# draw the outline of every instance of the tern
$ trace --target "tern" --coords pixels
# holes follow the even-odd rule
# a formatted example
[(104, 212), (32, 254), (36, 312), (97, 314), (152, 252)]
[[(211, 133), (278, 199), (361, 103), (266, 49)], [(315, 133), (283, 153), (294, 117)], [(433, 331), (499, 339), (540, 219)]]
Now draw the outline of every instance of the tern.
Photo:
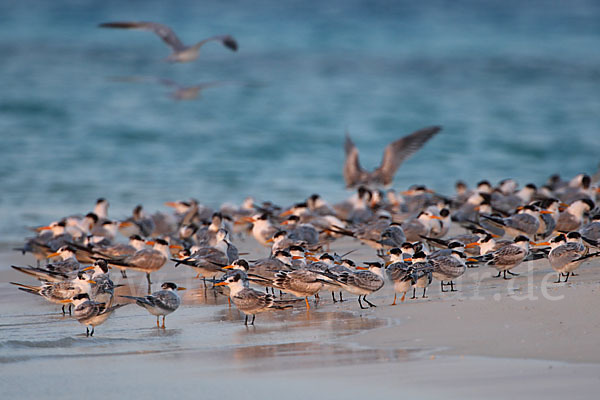
[(383, 158), (380, 166), (372, 172), (367, 171), (362, 168), (359, 161), (359, 155), (358, 150), (347, 132), (346, 135), (345, 150), (346, 158), (343, 170), (344, 178), (348, 189), (360, 185), (375, 186), (380, 185), (389, 186), (392, 182), (395, 174), (401, 163), (417, 151), (430, 139), (441, 130), (441, 126), (432, 126), (421, 129), (391, 143), (385, 149)]
[(230, 35), (220, 35), (207, 38), (193, 45), (189, 46), (184, 45), (171, 28), (163, 24), (152, 22), (109, 22), (101, 23), (98, 27), (107, 28), (132, 29), (146, 30), (153, 32), (157, 35), (174, 51), (165, 59), (170, 62), (189, 62), (198, 58), (199, 54), (199, 49), (205, 44), (212, 41), (216, 41), (220, 42), (226, 47), (233, 51), (237, 51), (238, 47), (237, 41)]

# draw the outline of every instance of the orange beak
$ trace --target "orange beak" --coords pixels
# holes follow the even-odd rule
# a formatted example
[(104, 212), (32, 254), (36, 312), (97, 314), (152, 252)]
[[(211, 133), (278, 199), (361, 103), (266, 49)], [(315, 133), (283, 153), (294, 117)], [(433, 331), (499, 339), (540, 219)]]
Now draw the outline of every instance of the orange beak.
[(478, 262), (479, 260), (472, 258), (467, 258), (467, 261), (474, 262)]
[(94, 266), (89, 266), (85, 268), (81, 271), (85, 271), (92, 270), (94, 269)]
[(173, 244), (174, 245), (169, 245), (169, 248), (172, 249), (183, 250), (183, 247), (182, 246)]
[(228, 282), (224, 282), (226, 281), (222, 282), (219, 282), (214, 284), (214, 286), (223, 286), (228, 285)]
[(550, 243), (548, 242), (541, 242), (539, 243), (533, 243), (534, 245), (539, 246), (550, 246)]
[(499, 238), (500, 236), (496, 234), (492, 234), (490, 235), (494, 238)]
[(308, 260), (315, 262), (319, 261), (319, 259), (311, 256), (307, 256), (309, 257), (304, 257)]
[(173, 207), (173, 208), (177, 207), (177, 203), (172, 201), (168, 201), (170, 202), (165, 202), (164, 205), (169, 207)]
[(547, 210), (542, 210), (541, 209), (540, 214), (552, 214), (552, 212)]
[(292, 256), (293, 261), (294, 260), (302, 259), (305, 257), (297, 256)]
[(183, 287), (178, 287), (177, 290), (180, 291), (187, 290), (187, 288)]
[(265, 242), (269, 243), (274, 242), (274, 239), (272, 238), (269, 239)]
[(469, 243), (465, 245), (465, 248), (470, 248), (474, 247), (479, 246), (479, 243), (477, 242), (471, 242), (473, 243)]
[(222, 269), (232, 269), (235, 267), (232, 265), (229, 265), (222, 267)]
[(431, 219), (443, 220), (443, 218), (435, 215), (430, 216)]
[(44, 226), (36, 228), (36, 231), (40, 232), (44, 230), (51, 230), (51, 227), (49, 226)]
[(55, 253), (52, 253), (48, 255), (47, 254), (47, 258), (49, 258), (56, 257), (60, 255), (58, 252), (53, 252)]
[(290, 208), (290, 210), (288, 210), (280, 214), (280, 217), (283, 217), (288, 216), (293, 214), (293, 212)]
[(242, 221), (249, 223), (253, 223), (257, 220), (251, 217), (244, 217), (243, 216)]
[(146, 241), (146, 244), (152, 246), (156, 243), (153, 241)]
[(356, 269), (361, 270), (367, 270), (370, 268), (359, 266), (357, 266)]
[(124, 221), (119, 224), (119, 228), (123, 228), (132, 226), (133, 224), (131, 222), (127, 221)]

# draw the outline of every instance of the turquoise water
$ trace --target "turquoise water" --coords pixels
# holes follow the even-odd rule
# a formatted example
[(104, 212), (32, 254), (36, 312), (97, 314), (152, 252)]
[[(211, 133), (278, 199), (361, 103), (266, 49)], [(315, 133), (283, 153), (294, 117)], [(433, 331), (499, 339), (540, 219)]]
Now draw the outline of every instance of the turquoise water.
[[(418, 181), (443, 192), (451, 192), (454, 181), (461, 178), (472, 184), (484, 177), (494, 181), (507, 177), (540, 184), (554, 171), (567, 176), (596, 169), (600, 144), (600, 3), (592, 1), (429, 1), (424, 3), (397, 1), (181, 1), (176, 2), (150, 1), (4, 1), (0, 3), (0, 185), (0, 233), (3, 241), (20, 239), (27, 234), (24, 226), (47, 223), (69, 213), (87, 212), (99, 196), (109, 198), (113, 217), (125, 216), (139, 202), (152, 212), (166, 201), (194, 197), (214, 207), (225, 201), (239, 202), (247, 195), (289, 204), (318, 191), (330, 202), (346, 197), (342, 176), (344, 130), (349, 130), (361, 152), (361, 161), (369, 169), (377, 164), (386, 143), (431, 123), (443, 125), (445, 130), (399, 170), (393, 187), (400, 189)], [(216, 44), (206, 46), (197, 62), (174, 65), (162, 61), (170, 51), (148, 32), (99, 29), (97, 23), (116, 20), (157, 20), (173, 26), (185, 43), (215, 34), (230, 33), (239, 40), (240, 50), (235, 54)], [(206, 90), (198, 100), (176, 102), (168, 96), (170, 89), (151, 81), (155, 78), (168, 78), (184, 84), (219, 80), (235, 82)], [(132, 83), (113, 78), (138, 76)]]

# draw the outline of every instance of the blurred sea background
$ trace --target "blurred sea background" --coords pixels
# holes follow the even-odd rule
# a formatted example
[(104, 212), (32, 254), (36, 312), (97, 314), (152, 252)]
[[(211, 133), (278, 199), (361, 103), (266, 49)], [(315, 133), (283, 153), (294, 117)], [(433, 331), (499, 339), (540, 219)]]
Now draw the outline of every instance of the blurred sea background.
[[(474, 185), (480, 179), (516, 178), (522, 185), (531, 182), (541, 185), (552, 172), (567, 177), (582, 172), (594, 173), (600, 160), (600, 3), (596, 1), (434, 0), (424, 2), (335, 0), (321, 1), (232, 0), (132, 1), (3, 0), (0, 4), (0, 242), (18, 241), (28, 234), (26, 226), (46, 224), (65, 215), (90, 211), (99, 196), (109, 199), (112, 218), (126, 217), (138, 203), (151, 212), (162, 208), (165, 201), (194, 198), (215, 208), (225, 201), (239, 203), (247, 196), (288, 204), (317, 192), (332, 203), (348, 196), (342, 176), (344, 134), (347, 129), (360, 150), (362, 165), (370, 169), (378, 165), (385, 145), (417, 129), (438, 123), (445, 129), (399, 169), (393, 187), (399, 191), (419, 182), (449, 195), (457, 178)], [(214, 42), (204, 46), (197, 62), (173, 65), (163, 61), (170, 51), (152, 32), (99, 29), (101, 21), (158, 21), (172, 26), (183, 42), (190, 44), (216, 34), (230, 33), (241, 45), (236, 54)], [(194, 101), (176, 101), (169, 97), (169, 88), (152, 81), (156, 78), (171, 79), (185, 85), (214, 81), (237, 82), (209, 89)], [(139, 77), (130, 83), (116, 78)]]

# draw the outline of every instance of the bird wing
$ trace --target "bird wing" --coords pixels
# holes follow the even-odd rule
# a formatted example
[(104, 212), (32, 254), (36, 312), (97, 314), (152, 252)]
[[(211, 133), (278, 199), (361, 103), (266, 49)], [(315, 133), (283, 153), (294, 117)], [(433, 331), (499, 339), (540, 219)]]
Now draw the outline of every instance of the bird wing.
[(185, 49), (185, 46), (170, 27), (159, 23), (151, 22), (110, 22), (100, 24), (99, 27), (109, 28), (132, 29), (138, 29), (151, 31), (158, 35), (164, 42), (174, 50), (177, 51)]
[(254, 311), (269, 307), (274, 304), (273, 295), (263, 293), (250, 288), (246, 288), (231, 298), (236, 307), (242, 311)]
[(493, 255), (493, 259), (487, 265), (510, 265), (518, 262), (526, 256), (528, 252), (520, 247), (513, 245), (507, 245), (496, 251)]
[(441, 126), (433, 126), (421, 129), (391, 143), (385, 148), (383, 158), (380, 167), (374, 172), (378, 181), (386, 185), (391, 184), (395, 173), (403, 161), (408, 158), (417, 151), (430, 139), (441, 130)]
[(352, 187), (358, 184), (362, 181), (364, 177), (367, 172), (360, 165), (358, 149), (357, 148), (351, 139), (348, 132), (346, 132), (345, 149), (345, 153), (346, 157), (343, 170), (344, 179), (345, 179), (347, 187)]
[(199, 48), (206, 43), (212, 41), (219, 41), (226, 47), (232, 50), (233, 51), (237, 51), (238, 47), (238, 43), (237, 42), (232, 36), (228, 35), (217, 35), (219, 36), (215, 36), (207, 38), (201, 41), (194, 45), (194, 48), (198, 49)]

